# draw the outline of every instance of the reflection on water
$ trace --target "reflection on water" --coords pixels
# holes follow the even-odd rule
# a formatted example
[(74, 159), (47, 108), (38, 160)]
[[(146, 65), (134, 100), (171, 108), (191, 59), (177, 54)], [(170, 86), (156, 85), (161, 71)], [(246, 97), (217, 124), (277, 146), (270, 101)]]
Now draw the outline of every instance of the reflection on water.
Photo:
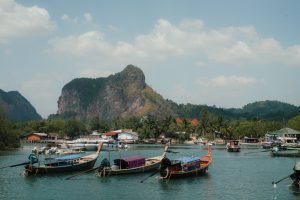
[(291, 192), (294, 196), (296, 196), (300, 197), (300, 188), (295, 186), (291, 184), (290, 186), (289, 184), (289, 188)]

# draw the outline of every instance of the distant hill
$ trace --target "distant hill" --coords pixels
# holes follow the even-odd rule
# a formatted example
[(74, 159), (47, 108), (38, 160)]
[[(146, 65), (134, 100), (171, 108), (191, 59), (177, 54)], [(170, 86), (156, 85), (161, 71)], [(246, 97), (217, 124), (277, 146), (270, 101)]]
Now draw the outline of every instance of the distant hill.
[(168, 101), (176, 114), (182, 117), (189, 118), (199, 118), (201, 113), (204, 109), (210, 113), (217, 115), (221, 115), (228, 119), (262, 119), (278, 121), (286, 121), (291, 118), (299, 114), (300, 114), (300, 107), (285, 103), (277, 101), (270, 101), (270, 100), (254, 102), (255, 103), (250, 103), (241, 108), (242, 109), (234, 108), (227, 109), (223, 108), (219, 108), (212, 106), (203, 105), (181, 104), (179, 105), (169, 100)]
[(146, 83), (144, 74), (140, 68), (129, 64), (124, 70), (120, 72), (105, 78), (98, 78), (94, 79), (88, 78), (77, 78), (68, 83), (62, 88), (62, 92), (58, 102), (58, 115), (68, 118), (69, 117), (73, 117), (85, 120), (97, 117), (108, 120), (118, 117), (126, 118), (132, 116), (143, 116), (148, 114), (152, 114), (158, 117), (162, 117), (170, 115), (174, 116), (175, 114), (164, 99), (149, 86)]
[(252, 118), (258, 118), (274, 120), (285, 120), (293, 117), (300, 113), (300, 107), (295, 106), (290, 104), (277, 101), (273, 101), (267, 100), (265, 101), (260, 101), (252, 103), (250, 103), (244, 106), (241, 111), (244, 115), (249, 116)]
[(26, 98), (23, 97), (19, 92), (15, 91), (6, 92), (0, 89), (0, 106), (4, 111), (9, 120), (16, 121), (20, 121), (39, 120), (43, 118), (37, 113), (35, 109)]

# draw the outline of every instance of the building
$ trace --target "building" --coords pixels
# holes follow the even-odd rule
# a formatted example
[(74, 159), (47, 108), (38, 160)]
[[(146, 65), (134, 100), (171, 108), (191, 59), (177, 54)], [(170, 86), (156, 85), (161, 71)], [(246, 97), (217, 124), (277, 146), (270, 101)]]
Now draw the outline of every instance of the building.
[(120, 141), (124, 141), (126, 143), (135, 143), (137, 142), (139, 138), (138, 139), (138, 134), (134, 132), (130, 131), (132, 132), (122, 132), (118, 134), (118, 140)]
[(300, 132), (292, 129), (290, 128), (282, 128), (282, 129), (275, 131), (271, 133), (266, 134), (266, 137), (272, 137), (276, 138), (280, 140), (284, 143), (295, 143), (296, 141), (300, 141)]
[(27, 141), (30, 142), (39, 142), (45, 140), (49, 139), (48, 138), (48, 134), (44, 133), (32, 133), (27, 136)]
[(138, 134), (129, 129), (125, 129), (121, 130), (111, 131), (104, 134), (106, 137), (110, 137), (121, 142), (128, 143), (135, 143), (137, 142), (139, 138), (138, 139)]

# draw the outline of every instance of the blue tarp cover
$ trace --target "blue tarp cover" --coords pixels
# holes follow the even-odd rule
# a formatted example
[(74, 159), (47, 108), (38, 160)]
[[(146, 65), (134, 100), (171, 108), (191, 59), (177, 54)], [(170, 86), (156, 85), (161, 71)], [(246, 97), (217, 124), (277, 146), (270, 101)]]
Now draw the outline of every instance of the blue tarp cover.
[(179, 161), (183, 163), (188, 163), (197, 161), (201, 160), (197, 157), (180, 157), (182, 158), (178, 158), (174, 160)]

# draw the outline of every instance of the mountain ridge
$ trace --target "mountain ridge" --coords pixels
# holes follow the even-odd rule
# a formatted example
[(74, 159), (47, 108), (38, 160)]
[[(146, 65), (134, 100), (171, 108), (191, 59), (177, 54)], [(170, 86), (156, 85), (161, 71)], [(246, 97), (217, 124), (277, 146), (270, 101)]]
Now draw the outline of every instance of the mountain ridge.
[(123, 71), (109, 76), (105, 78), (98, 78), (94, 79), (84, 78), (75, 79), (66, 84), (62, 89), (62, 93), (58, 101), (58, 115), (63, 116), (69, 116), (85, 120), (86, 119), (90, 119), (94, 117), (98, 117), (102, 119), (109, 120), (118, 117), (142, 116), (148, 114), (163, 116), (170, 115), (175, 115), (164, 100), (161, 95), (155, 92), (151, 87), (146, 84), (144, 74), (141, 69), (132, 65), (127, 65)]

